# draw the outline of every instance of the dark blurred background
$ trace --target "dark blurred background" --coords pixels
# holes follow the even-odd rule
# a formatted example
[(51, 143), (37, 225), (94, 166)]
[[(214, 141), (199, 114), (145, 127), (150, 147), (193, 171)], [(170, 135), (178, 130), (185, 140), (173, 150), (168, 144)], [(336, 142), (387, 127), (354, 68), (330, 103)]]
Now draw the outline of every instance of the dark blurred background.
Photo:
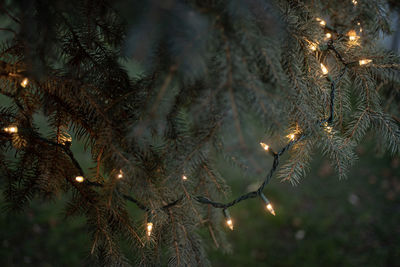
[[(271, 216), (259, 201), (246, 201), (234, 207), (231, 212), (235, 222), (235, 229), (232, 233), (226, 228), (228, 239), (232, 246), (231, 254), (220, 250), (206, 231), (202, 233), (207, 244), (207, 249), (213, 266), (394, 266), (400, 266), (400, 157), (376, 154), (375, 141), (368, 138), (358, 150), (359, 159), (345, 180), (338, 179), (330, 164), (317, 153), (314, 158), (310, 173), (294, 188), (290, 183), (274, 180), (266, 189), (266, 193), (274, 204), (277, 216)], [(84, 218), (79, 217), (64, 219), (63, 208), (68, 196), (61, 196), (50, 204), (37, 199), (21, 214), (11, 215), (0, 213), (0, 266), (82, 266), (86, 257), (90, 252), (90, 239), (86, 233)], [(221, 161), (220, 168), (223, 175), (232, 187), (232, 195), (237, 195), (260, 182), (260, 177), (242, 177), (235, 169)], [(392, 36), (385, 38), (381, 43), (387, 48), (398, 52), (400, 48), (400, 21), (397, 15), (393, 13), (393, 28), (397, 29)], [(91, 167), (90, 156), (83, 149), (83, 145), (74, 141), (73, 149), (78, 158), (86, 168)], [(265, 156), (266, 166), (270, 164), (271, 158)], [(5, 98), (0, 98), (2, 104), (7, 102)], [(42, 124), (39, 116), (38, 123)], [(133, 257), (132, 253), (127, 254)]]

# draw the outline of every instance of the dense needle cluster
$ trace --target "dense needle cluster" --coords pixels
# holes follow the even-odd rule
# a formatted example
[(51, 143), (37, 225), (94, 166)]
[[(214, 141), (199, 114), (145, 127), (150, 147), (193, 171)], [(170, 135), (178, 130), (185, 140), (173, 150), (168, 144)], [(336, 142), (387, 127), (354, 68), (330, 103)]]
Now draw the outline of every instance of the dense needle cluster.
[[(273, 205), (263, 192), (273, 175), (296, 184), (306, 173), (314, 151), (320, 151), (329, 158), (341, 178), (345, 176), (348, 168), (356, 158), (354, 149), (372, 129), (379, 150), (387, 150), (395, 154), (400, 152), (399, 105), (400, 66), (397, 56), (380, 49), (376, 44), (380, 34), (389, 32), (384, 1), (265, 1), (261, 0), (207, 1), (77, 1), (54, 1), (46, 3), (38, 0), (27, 3), (11, 3), (0, 6), (9, 25), (1, 29), (3, 46), (0, 52), (0, 91), (1, 97), (0, 138), (1, 185), (10, 211), (21, 210), (33, 198), (40, 197), (47, 201), (72, 191), (65, 215), (84, 215), (94, 244), (90, 247), (91, 261), (103, 266), (141, 265), (202, 266), (209, 265), (198, 229), (205, 228), (216, 246), (229, 250), (221, 223), (221, 214), (225, 217), (226, 226), (233, 230), (235, 223), (227, 209), (245, 200), (259, 196), (269, 213), (276, 215)], [(220, 161), (226, 161), (248, 177), (264, 177), (257, 188), (226, 202), (229, 190), (218, 170)], [(77, 141), (82, 142), (92, 159), (92, 167), (83, 166), (72, 151)], [(273, 158), (271, 167), (265, 175), (265, 162), (254, 156), (267, 150)], [(121, 240), (127, 241), (133, 253), (121, 250)], [(285, 153), (290, 155), (280, 164)], [(139, 210), (131, 208), (132, 202)], [(282, 143), (282, 149), (274, 151)]]

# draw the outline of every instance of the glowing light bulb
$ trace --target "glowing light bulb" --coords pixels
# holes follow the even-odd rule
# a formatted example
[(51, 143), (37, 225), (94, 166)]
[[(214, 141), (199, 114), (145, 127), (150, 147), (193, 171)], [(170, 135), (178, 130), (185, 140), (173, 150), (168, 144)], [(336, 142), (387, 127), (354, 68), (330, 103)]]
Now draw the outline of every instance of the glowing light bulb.
[(323, 20), (319, 18), (316, 18), (316, 22), (317, 20), (321, 26), (325, 26), (326, 25), (326, 21)]
[(262, 142), (260, 142), (260, 144), (265, 151), (268, 151), (269, 150), (269, 146), (266, 144)]
[(29, 82), (28, 78), (24, 78), (20, 84), (24, 89), (28, 84)]
[(325, 36), (328, 40), (329, 39), (332, 37), (331, 33), (326, 33)]
[(369, 64), (369, 63), (373, 61), (370, 59), (361, 59), (363, 60), (359, 60), (359, 64), (360, 66)]
[(354, 30), (350, 30), (347, 34), (347, 37), (348, 35), (350, 41), (355, 41), (359, 39), (359, 35), (358, 37), (356, 33)]
[(325, 129), (327, 133), (331, 133), (332, 131), (332, 127), (330, 126), (326, 126)]
[(357, 22), (357, 26), (359, 26), (359, 31), (360, 33), (364, 31), (363, 30), (361, 26), (361, 23), (359, 22)]
[(295, 140), (295, 134), (290, 134), (287, 136), (290, 140), (294, 141), (292, 140)]
[(275, 216), (276, 214), (271, 203), (270, 203), (266, 205), (266, 207), (271, 214)]
[(9, 126), (11, 127), (7, 127), (3, 128), (4, 133), (5, 132), (12, 133), (16, 133), (18, 132), (18, 128), (15, 126)]
[(333, 128), (331, 126), (327, 126), (329, 125), (328, 122), (324, 122), (323, 125), (324, 129), (327, 133), (331, 133), (331, 132)]
[(186, 175), (182, 175), (182, 180), (187, 180), (188, 179)]
[(271, 203), (270, 202), (265, 196), (263, 193), (260, 193), (260, 196), (262, 200), (263, 200), (266, 205), (267, 210), (273, 215), (275, 216), (276, 214)]
[(226, 222), (228, 226), (232, 231), (233, 229), (233, 224), (232, 219), (228, 219)]
[(316, 51), (317, 50), (317, 46), (314, 44), (310, 44), (309, 49), (312, 51)]
[(76, 181), (80, 183), (82, 183), (84, 181), (84, 177), (82, 176), (77, 176), (75, 177), (75, 181)]
[(119, 179), (123, 178), (123, 173), (121, 169), (119, 173), (117, 176), (118, 180)]
[(328, 70), (325, 66), (325, 65), (321, 63), (320, 66), (321, 64), (321, 69), (324, 75), (328, 74)]
[(59, 134), (58, 138), (58, 142), (61, 144), (66, 145), (70, 145), (72, 142), (72, 137), (66, 132), (62, 132), (64, 133)]
[(153, 227), (153, 223), (152, 222), (148, 222), (147, 225), (146, 229), (147, 227), (147, 236), (150, 237), (152, 232)]
[(223, 209), (223, 213), (226, 219), (226, 223), (228, 227), (232, 230), (233, 230), (233, 222), (231, 218), (228, 210), (227, 209)]
[(355, 6), (359, 3), (358, 2), (357, 0), (352, 0), (353, 5)]

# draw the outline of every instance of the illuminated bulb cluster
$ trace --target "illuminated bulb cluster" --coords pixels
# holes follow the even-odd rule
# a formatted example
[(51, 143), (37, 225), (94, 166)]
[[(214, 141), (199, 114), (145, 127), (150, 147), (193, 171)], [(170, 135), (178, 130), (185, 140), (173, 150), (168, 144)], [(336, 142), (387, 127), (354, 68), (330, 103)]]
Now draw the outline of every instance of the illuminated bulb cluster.
[(321, 63), (320, 65), (321, 67), (322, 72), (324, 75), (328, 74), (328, 70), (325, 66), (325, 65)]
[(81, 183), (84, 181), (84, 177), (82, 176), (76, 176), (75, 179), (76, 182)]
[(296, 136), (294, 135), (296, 134), (290, 134), (287, 136), (290, 140), (294, 141)]
[(318, 21), (320, 25), (324, 27), (325, 25), (326, 27), (326, 21), (323, 20), (319, 18), (316, 18), (316, 21)]
[[(264, 202), (266, 206), (266, 208), (272, 215), (276, 216), (276, 214), (274, 209), (272, 205), (268, 199), (267, 199), (263, 193), (261, 193), (259, 194), (261, 198)], [(226, 223), (230, 230), (232, 230), (234, 229), (233, 222), (232, 218), (231, 218), (228, 210), (227, 209), (223, 209), (223, 213), (226, 220)]]
[(325, 126), (325, 129), (327, 133), (331, 133), (332, 131), (332, 127), (331, 126), (327, 126), (326, 128)]
[(18, 128), (15, 126), (9, 126), (11, 127), (7, 127), (3, 128), (3, 131), (9, 133), (16, 133), (18, 132)]
[(147, 225), (146, 229), (147, 231), (147, 236), (150, 237), (152, 232), (153, 227), (153, 223), (152, 222), (148, 222)]
[(269, 146), (266, 144), (262, 142), (260, 142), (261, 147), (266, 151), (268, 151), (269, 150)]
[(357, 0), (352, 0), (353, 5), (355, 6), (359, 3), (358, 2)]
[(20, 84), (24, 89), (29, 83), (29, 82), (28, 78), (24, 78)]
[(324, 129), (329, 135), (331, 133), (333, 128), (330, 126), (329, 126), (328, 122), (325, 122), (323, 123)]
[(359, 64), (360, 66), (369, 64), (369, 63), (373, 61), (370, 59), (361, 59), (360, 61), (359, 59)]
[(58, 138), (58, 142), (64, 145), (71, 144), (72, 142), (72, 138), (68, 133), (64, 132), (65, 133), (60, 134)]
[(310, 43), (309, 48), (311, 51), (316, 51), (317, 50), (317, 46), (315, 44), (311, 44)]
[(361, 23), (359, 22), (357, 22), (357, 25), (361, 27), (359, 29), (360, 33), (364, 31), (363, 30), (361, 26)]

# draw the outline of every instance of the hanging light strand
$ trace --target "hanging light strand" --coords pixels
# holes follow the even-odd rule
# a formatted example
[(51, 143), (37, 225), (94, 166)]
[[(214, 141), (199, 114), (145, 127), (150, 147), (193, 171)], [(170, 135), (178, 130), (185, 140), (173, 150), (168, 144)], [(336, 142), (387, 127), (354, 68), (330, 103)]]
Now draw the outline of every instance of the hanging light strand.
[[(233, 222), (227, 209), (242, 201), (259, 196), (264, 202), (268, 211), (275, 216), (275, 212), (270, 202), (263, 193), (264, 188), (270, 181), (279, 166), (280, 157), (294, 145), (306, 137), (306, 134), (297, 131), (296, 134), (291, 134), (287, 137), (291, 140), (277, 152), (272, 151), (270, 147), (264, 143), (259, 143), (266, 151), (270, 151), (273, 156), (273, 162), (272, 167), (266, 176), (264, 180), (257, 190), (244, 194), (227, 203), (216, 202), (202, 196), (194, 196), (193, 199), (202, 204), (210, 205), (215, 208), (219, 208), (223, 211), (228, 227), (233, 231)], [(316, 122), (322, 127), (332, 127), (329, 125), (333, 122), (334, 116), (334, 101), (336, 85), (338, 84), (345, 73), (347, 68), (351, 66), (359, 65), (361, 66), (369, 64), (373, 60), (367, 59), (360, 59), (359, 61), (355, 62), (346, 63), (333, 44), (333, 40), (330, 38), (327, 48), (332, 51), (336, 57), (344, 66), (336, 80), (329, 78), (331, 86), (329, 113), (329, 117)], [(77, 167), (79, 174), (74, 179), (76, 182), (91, 186), (103, 187), (103, 184), (96, 182), (92, 182), (84, 178), (83, 171), (80, 165), (74, 157), (70, 148), (62, 144), (59, 144), (41, 137), (37, 136), (35, 137), (51, 145), (61, 147), (65, 153), (69, 156), (73, 164)], [(137, 207), (147, 212), (152, 211), (139, 201), (131, 196), (123, 194), (123, 197), (127, 200), (135, 203)], [(157, 209), (167, 209), (179, 203), (184, 198), (184, 194), (181, 197)], [(147, 236), (151, 236), (153, 228), (153, 223), (150, 216), (146, 226)], [(3, 132), (16, 133), (18, 130), (18, 126), (11, 126), (3, 128)], [(321, 62), (321, 67), (324, 74), (328, 73), (327, 69)], [(321, 26), (325, 27), (327, 23), (323, 20), (317, 19), (320, 23)], [(27, 86), (29, 81), (24, 79), (21, 83), (23, 87)], [(123, 173), (121, 170), (117, 177), (122, 179)], [(187, 180), (186, 176), (182, 174), (182, 180)], [(314, 51), (316, 47), (309, 48)]]
[[(227, 203), (216, 202), (202, 196), (197, 196), (193, 198), (200, 203), (210, 205), (215, 208), (222, 208), (226, 218), (226, 214), (227, 208), (231, 207), (242, 201), (259, 196), (262, 198), (266, 205), (266, 207), (271, 214), (276, 215), (272, 205), (262, 192), (266, 185), (268, 184), (278, 167), (280, 157), (295, 144), (307, 136), (303, 133), (297, 133), (288, 135), (289, 141), (282, 149), (277, 152), (273, 152), (267, 144), (263, 143), (259, 143), (263, 148), (272, 152), (274, 158), (272, 167), (263, 182), (257, 190), (242, 195)], [(317, 124), (322, 127), (328, 127), (332, 130), (331, 124), (334, 119), (334, 101), (336, 86), (340, 81), (344, 75), (348, 67), (356, 65), (354, 62), (347, 63), (333, 45), (333, 41), (331, 38), (328, 43), (328, 49), (332, 51), (337, 59), (342, 63), (343, 67), (339, 75), (336, 80), (329, 78), (331, 90), (330, 95), (329, 117), (318, 121)], [(363, 65), (370, 63), (372, 61), (360, 61), (356, 64)]]

